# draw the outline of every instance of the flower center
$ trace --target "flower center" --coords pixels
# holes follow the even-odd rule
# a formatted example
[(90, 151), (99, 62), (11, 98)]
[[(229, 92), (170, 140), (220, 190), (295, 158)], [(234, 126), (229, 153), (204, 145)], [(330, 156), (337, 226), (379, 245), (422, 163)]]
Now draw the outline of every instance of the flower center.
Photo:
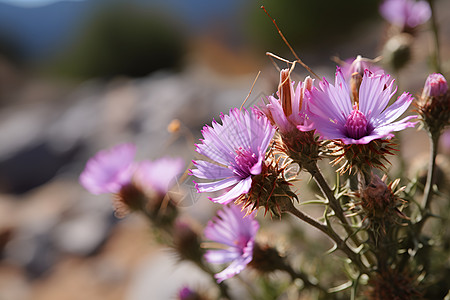
[(249, 150), (239, 147), (239, 148), (235, 150), (237, 155), (235, 157), (235, 161), (233, 165), (232, 163), (233, 168), (233, 172), (237, 175), (242, 178), (246, 178), (251, 175), (251, 168), (258, 162), (258, 158), (256, 154)]
[(354, 139), (359, 139), (368, 134), (368, 122), (366, 116), (360, 111), (355, 107), (354, 108), (354, 109), (347, 118), (345, 126), (347, 132), (347, 136)]

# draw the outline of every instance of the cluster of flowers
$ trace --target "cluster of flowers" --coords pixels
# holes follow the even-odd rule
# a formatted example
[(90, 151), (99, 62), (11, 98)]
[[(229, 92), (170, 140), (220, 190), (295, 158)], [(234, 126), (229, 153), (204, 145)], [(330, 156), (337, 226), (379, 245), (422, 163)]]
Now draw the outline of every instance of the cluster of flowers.
[(146, 160), (139, 162), (135, 162), (136, 145), (129, 143), (116, 146), (108, 150), (103, 150), (99, 152), (87, 162), (86, 166), (79, 179), (81, 184), (90, 192), (95, 195), (104, 194), (113, 194), (117, 197), (114, 202), (116, 213), (119, 217), (123, 216), (132, 211), (145, 209), (146, 210), (150, 208), (146, 198), (151, 198), (155, 202), (160, 203), (168, 191), (171, 183), (175, 177), (184, 171), (185, 163), (181, 158), (172, 158), (166, 157), (153, 161)]
[[(393, 222), (394, 215), (407, 218), (398, 208), (399, 197), (393, 191), (398, 182), (387, 185), (373, 172), (373, 168), (385, 169), (386, 156), (392, 153), (394, 132), (415, 126), (418, 122), (437, 140), (450, 121), (450, 92), (443, 74), (435, 73), (428, 76), (421, 95), (415, 103), (417, 114), (401, 118), (415, 98), (405, 91), (392, 101), (397, 92), (394, 79), (370, 60), (359, 56), (337, 67), (333, 84), (329, 80), (307, 77), (297, 84), (291, 80), (291, 69), (281, 70), (278, 91), (250, 109), (232, 108), (228, 114), (220, 114), (220, 122), (213, 120), (212, 125), (206, 125), (202, 131), (203, 138), (195, 150), (205, 158), (193, 161), (194, 167), (189, 170), (189, 175), (197, 177), (194, 182), (198, 193), (211, 193), (209, 199), (224, 206), (207, 225), (204, 234), (207, 239), (222, 246), (204, 251), (190, 248), (195, 255), (184, 255), (206, 269), (198, 256), (202, 256), (208, 263), (217, 264), (231, 263), (224, 270), (213, 275), (219, 284), (250, 266), (260, 270), (282, 270), (321, 290), (325, 289), (294, 272), (272, 248), (255, 242), (259, 226), (255, 216), (259, 208), (278, 216), (285, 212), (293, 214), (328, 235), (363, 273), (369, 273), (368, 268), (335, 232), (296, 209), (293, 204), (298, 196), (292, 191), (288, 169), (294, 164), (311, 175), (321, 188), (331, 209), (355, 244), (359, 246), (358, 239), (350, 227), (343, 210), (324, 181), (316, 162), (324, 157), (333, 158), (335, 164), (342, 164), (338, 171), (358, 174), (359, 191), (354, 194), (360, 199), (359, 204), (375, 230), (381, 229), (387, 237), (386, 230)], [(115, 207), (120, 216), (131, 210), (143, 211), (153, 219), (157, 218), (173, 178), (185, 171), (182, 159), (163, 158), (155, 161), (134, 162), (136, 148), (131, 144), (122, 144), (108, 151), (101, 151), (89, 161), (80, 177), (81, 184), (93, 194), (112, 193), (116, 195)], [(381, 14), (397, 28), (397, 34), (411, 34), (417, 26), (426, 22), (432, 14), (427, 1), (389, 0), (380, 7)], [(182, 227), (183, 237), (174, 237), (175, 244), (184, 245), (187, 236), (193, 237), (195, 247), (200, 248), (197, 234)], [(378, 274), (389, 273), (378, 256)], [(170, 217), (170, 224), (175, 224), (176, 213)], [(189, 247), (179, 246), (181, 253)], [(264, 265), (259, 259), (264, 256), (266, 260)], [(182, 295), (190, 292), (184, 289)], [(379, 247), (377, 236), (375, 243)]]

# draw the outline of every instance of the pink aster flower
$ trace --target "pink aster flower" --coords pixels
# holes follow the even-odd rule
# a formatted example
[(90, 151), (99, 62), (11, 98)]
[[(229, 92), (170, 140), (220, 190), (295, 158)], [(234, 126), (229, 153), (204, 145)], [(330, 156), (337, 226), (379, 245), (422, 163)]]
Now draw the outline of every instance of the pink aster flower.
[(164, 157), (153, 161), (143, 161), (137, 164), (135, 172), (133, 178), (134, 182), (144, 189), (150, 189), (156, 192), (161, 195), (165, 195), (168, 191), (171, 183), (173, 183), (176, 176), (183, 172), (184, 166), (185, 165), (183, 159), (179, 158), (174, 158)]
[(276, 125), (281, 133), (288, 133), (293, 131), (297, 131), (297, 127), (299, 126), (306, 131), (312, 129), (308, 127), (305, 109), (306, 105), (305, 104), (306, 99), (304, 97), (305, 90), (308, 90), (312, 88), (314, 80), (308, 76), (304, 82), (299, 82), (294, 89), (295, 82), (291, 82), (289, 74), (290, 70), (288, 69), (283, 69), (280, 73), (280, 82), (277, 93), (278, 99), (273, 96), (267, 97), (269, 103), (260, 107), (261, 111), (267, 116), (273, 125)]
[(130, 182), (133, 172), (133, 162), (136, 151), (136, 148), (134, 144), (122, 144), (107, 150), (103, 150), (99, 152), (87, 162), (86, 166), (79, 178), (81, 184), (90, 192), (94, 194), (111, 193), (118, 193), (122, 187)]
[(389, 139), (393, 136), (392, 131), (399, 131), (408, 127), (412, 127), (416, 124), (407, 121), (417, 116), (409, 116), (399, 121), (393, 122), (406, 111), (413, 99), (407, 92), (403, 93), (391, 106), (387, 107), (390, 98), (395, 94), (396, 90), (392, 91), (393, 82), (388, 74), (375, 75), (366, 69), (357, 96), (357, 102), (352, 106), (349, 87), (338, 67), (335, 79), (335, 85), (331, 85), (325, 78), (320, 84), (320, 89), (314, 88), (308, 93), (310, 116), (316, 130), (323, 139), (339, 139), (345, 144), (366, 144), (375, 139)]
[(380, 12), (383, 17), (390, 23), (401, 28), (413, 28), (419, 25), (423, 24), (429, 20), (431, 16), (431, 9), (427, 1), (403, 0), (386, 0), (380, 7)]
[(214, 202), (222, 204), (227, 204), (234, 200), (241, 195), (247, 193), (251, 187), (253, 175), (257, 175), (261, 173), (264, 161), (266, 151), (275, 131), (266, 117), (262, 115), (255, 109), (248, 111), (235, 108), (230, 111), (229, 115), (221, 115), (222, 125), (213, 120), (212, 127), (207, 125), (203, 128), (202, 133), (204, 138), (201, 144), (197, 144), (197, 152), (212, 160), (213, 162), (202, 160), (193, 161), (194, 165), (198, 168), (190, 170), (191, 175), (204, 179), (212, 180), (211, 182), (203, 183), (196, 183), (198, 192), (212, 192), (226, 190), (221, 196), (214, 198), (209, 198)]
[(224, 245), (225, 246), (215, 250), (208, 250), (205, 254), (205, 259), (210, 263), (222, 264), (232, 262), (229, 266), (221, 272), (216, 274), (215, 277), (219, 283), (226, 279), (230, 278), (239, 273), (252, 261), (256, 234), (259, 228), (259, 224), (254, 218), (254, 213), (245, 217), (245, 213), (241, 211), (239, 207), (234, 205), (230, 207), (226, 206), (217, 213), (217, 217), (210, 221), (205, 229), (204, 234), (210, 240)]

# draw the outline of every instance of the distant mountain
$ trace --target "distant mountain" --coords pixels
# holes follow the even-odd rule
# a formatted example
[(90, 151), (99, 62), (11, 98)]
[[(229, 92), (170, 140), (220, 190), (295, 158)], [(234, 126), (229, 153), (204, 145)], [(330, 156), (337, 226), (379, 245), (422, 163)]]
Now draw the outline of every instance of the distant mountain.
[(0, 36), (5, 36), (13, 42), (20, 52), (19, 55), (26, 60), (32, 60), (39, 59), (51, 54), (60, 46), (64, 43), (70, 40), (70, 37), (81, 23), (88, 18), (94, 5), (94, 1), (85, 1), (81, 2), (60, 2), (40, 7), (36, 7), (30, 8), (14, 6), (0, 2)]
[[(250, 1), (230, 0), (217, 0), (213, 1), (203, 0), (88, 0), (84, 1), (63, 1), (39, 7), (20, 7), (0, 2), (0, 52), (5, 41), (11, 43), (17, 51), (17, 55), (26, 60), (31, 61), (43, 59), (53, 54), (72, 39), (79, 28), (95, 13), (97, 8), (102, 6), (106, 7), (114, 2), (133, 3), (162, 9), (173, 13), (184, 23), (188, 26), (187, 30), (200, 31), (208, 26), (209, 22), (218, 20), (224, 22), (234, 17), (242, 6)], [(239, 26), (235, 23), (226, 25), (231, 28)]]

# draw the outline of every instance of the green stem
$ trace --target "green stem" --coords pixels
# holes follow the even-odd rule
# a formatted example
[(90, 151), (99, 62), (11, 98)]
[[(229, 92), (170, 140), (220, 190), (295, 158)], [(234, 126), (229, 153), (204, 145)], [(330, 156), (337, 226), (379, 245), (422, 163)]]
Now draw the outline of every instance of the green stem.
[(427, 212), (430, 208), (430, 204), (432, 199), (433, 193), (433, 185), (435, 176), (436, 162), (437, 151), (438, 151), (439, 134), (434, 135), (430, 133), (430, 157), (426, 185), (425, 185), (423, 201), (423, 209)]
[(440, 54), (440, 47), (438, 30), (438, 26), (436, 20), (434, 6), (434, 0), (428, 0), (431, 10), (432, 14), (431, 15), (431, 24), (434, 40), (434, 46), (435, 50), (434, 57), (434, 62), (435, 72), (440, 73), (441, 73)]
[(438, 148), (438, 145), (440, 134), (435, 134), (429, 133), (430, 139), (430, 153), (428, 169), (427, 178), (424, 190), (422, 205), (422, 216), (421, 220), (417, 224), (417, 232), (420, 232), (426, 220), (431, 214), (430, 206), (433, 195), (433, 184), (435, 179), (436, 160)]
[(321, 190), (324, 196), (327, 198), (331, 208), (335, 213), (337, 217), (341, 222), (349, 237), (354, 242), (356, 247), (360, 247), (361, 243), (358, 238), (354, 233), (346, 217), (345, 216), (341, 206), (339, 202), (335, 197), (333, 192), (329, 186), (327, 182), (320, 171), (316, 163), (315, 163), (305, 167), (314, 179)]
[(289, 201), (284, 207), (284, 211), (288, 212), (292, 214), (303, 221), (309, 224), (318, 229), (327, 235), (336, 243), (336, 247), (340, 250), (344, 252), (353, 263), (357, 266), (361, 273), (369, 274), (369, 270), (362, 262), (360, 256), (351, 249), (340, 237), (336, 232), (329, 227), (324, 224), (320, 223), (311, 217), (305, 214), (300, 211)]

